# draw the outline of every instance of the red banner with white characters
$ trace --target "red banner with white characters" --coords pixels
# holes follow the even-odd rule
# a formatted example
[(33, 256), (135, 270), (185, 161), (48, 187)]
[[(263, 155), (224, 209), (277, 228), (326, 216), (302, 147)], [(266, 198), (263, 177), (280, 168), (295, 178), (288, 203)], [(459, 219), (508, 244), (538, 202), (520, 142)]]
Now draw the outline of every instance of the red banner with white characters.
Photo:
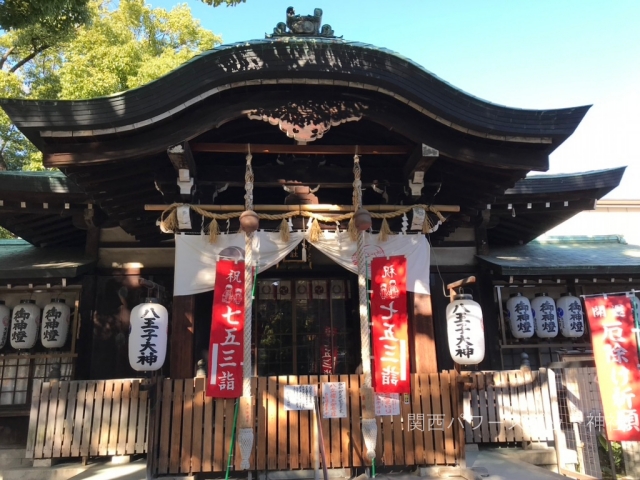
[(372, 287), (371, 300), (372, 331), (374, 360), (373, 371), (373, 386), (375, 391), (379, 393), (410, 393), (409, 361), (408, 356), (408, 325), (406, 284), (407, 262), (404, 256), (380, 257), (372, 259), (371, 268)]
[(242, 396), (243, 365), (244, 297), (244, 262), (236, 262), (229, 260), (219, 260), (216, 265), (216, 273), (209, 351), (209, 371), (206, 395), (211, 397), (222, 398), (236, 398)]
[(638, 351), (634, 326), (634, 316), (631, 299), (625, 296), (603, 296), (585, 298), (586, 313), (589, 321), (598, 379), (604, 410), (607, 438), (612, 441), (640, 441), (640, 424), (639, 420), (640, 404), (640, 372), (638, 366)]

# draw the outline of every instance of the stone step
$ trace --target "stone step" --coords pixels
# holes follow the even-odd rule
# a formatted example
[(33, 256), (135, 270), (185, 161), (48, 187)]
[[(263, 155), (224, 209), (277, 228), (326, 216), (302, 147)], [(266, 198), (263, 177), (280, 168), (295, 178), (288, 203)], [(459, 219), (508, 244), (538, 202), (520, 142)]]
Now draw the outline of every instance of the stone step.
[(125, 480), (146, 480), (146, 464), (144, 458), (130, 463), (124, 464), (115, 464), (111, 463), (107, 460), (103, 460), (83, 466), (78, 462), (60, 464), (48, 467), (13, 468), (0, 470), (0, 480), (85, 480), (93, 478), (99, 478)]
[(6, 469), (11, 468), (28, 467), (33, 465), (33, 460), (26, 458), (26, 449), (22, 448), (2, 448), (0, 451), (0, 471), (4, 471)]
[(86, 471), (90, 467), (74, 464), (72, 465), (61, 465), (50, 467), (38, 467), (16, 468), (3, 469), (2, 474), (2, 480), (67, 480)]

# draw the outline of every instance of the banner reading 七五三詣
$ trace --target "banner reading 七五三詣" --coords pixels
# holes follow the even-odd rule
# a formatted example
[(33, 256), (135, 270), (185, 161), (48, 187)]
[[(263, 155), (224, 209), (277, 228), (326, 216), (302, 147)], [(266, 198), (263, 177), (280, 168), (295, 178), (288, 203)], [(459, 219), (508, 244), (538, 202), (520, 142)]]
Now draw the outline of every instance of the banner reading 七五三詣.
[(243, 374), (243, 351), (244, 311), (244, 262), (236, 262), (229, 260), (221, 260), (217, 262), (209, 350), (209, 372), (206, 392), (206, 396), (221, 398), (236, 398), (242, 396)]
[(604, 411), (607, 437), (610, 441), (640, 441), (640, 424), (638, 415), (640, 411), (640, 372), (638, 368), (638, 352), (634, 327), (634, 316), (631, 299), (625, 296), (602, 296), (585, 297), (586, 313), (589, 321), (599, 384)]
[(407, 259), (403, 256), (373, 258), (371, 266), (372, 290), (371, 296), (372, 338), (374, 358), (373, 367), (373, 386), (375, 391), (381, 393), (410, 393), (410, 383), (408, 349), (408, 326), (406, 285)]

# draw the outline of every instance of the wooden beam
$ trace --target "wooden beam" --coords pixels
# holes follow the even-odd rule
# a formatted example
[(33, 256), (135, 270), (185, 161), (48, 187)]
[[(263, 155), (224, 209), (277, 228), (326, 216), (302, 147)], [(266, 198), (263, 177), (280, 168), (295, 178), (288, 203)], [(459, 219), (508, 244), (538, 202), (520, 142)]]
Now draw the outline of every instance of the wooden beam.
[(476, 276), (471, 276), (466, 278), (447, 284), (446, 288), (448, 288), (450, 301), (453, 301), (454, 297), (456, 294), (455, 289), (476, 282)]
[(410, 329), (413, 339), (412, 345), (413, 351), (411, 357), (411, 368), (414, 373), (438, 373), (437, 357), (431, 299), (430, 295), (407, 292), (408, 296)]
[(181, 169), (189, 170), (190, 175), (192, 178), (196, 178), (196, 166), (190, 146), (189, 142), (186, 141), (167, 149), (167, 153), (172, 164), (177, 172)]
[(405, 155), (411, 153), (414, 147), (409, 145), (317, 145), (313, 144), (301, 145), (254, 144), (212, 143), (191, 143), (191, 150), (195, 152), (230, 153), (247, 153), (249, 147), (252, 154), (297, 154), (352, 155), (356, 154), (361, 155)]
[(193, 378), (195, 369), (194, 360), (194, 329), (195, 299), (195, 295), (186, 295), (184, 296), (174, 296), (171, 324), (170, 351), (170, 376), (173, 379), (188, 378)]
[(18, 206), (4, 206), (0, 207), (0, 216), (7, 214), (18, 215), (26, 214), (47, 215), (59, 217), (66, 217), (71, 216), (77, 213), (82, 213), (86, 207), (86, 205), (79, 205), (73, 204), (67, 209), (62, 206), (49, 204), (49, 208), (43, 208), (41, 203), (39, 207), (28, 207), (22, 208)]
[[(328, 213), (345, 213), (354, 211), (354, 207), (346, 205), (341, 206), (337, 205), (254, 205), (254, 211), (259, 212), (263, 212), (267, 211), (274, 212), (305, 211)], [(243, 211), (245, 206), (239, 205), (196, 205), (201, 209), (212, 212), (230, 212)], [(406, 205), (365, 205), (364, 208), (370, 212), (392, 212), (408, 206)], [(459, 213), (460, 207), (456, 205), (432, 205), (432, 208), (444, 213)], [(144, 206), (146, 211), (163, 211), (170, 207), (169, 205), (148, 204)]]
[(439, 157), (439, 152), (423, 143), (415, 148), (403, 168), (404, 177), (412, 181), (414, 176), (415, 172), (422, 172), (424, 175)]
[[(346, 167), (313, 165), (310, 167), (297, 165), (293, 162), (284, 165), (253, 165), (255, 179), (254, 186), (279, 187), (284, 184), (302, 183), (315, 186), (320, 183), (323, 189), (332, 184), (352, 188), (354, 178), (352, 166)], [(220, 166), (215, 162), (202, 160), (200, 164), (198, 185), (204, 185), (211, 183), (222, 185), (228, 183), (232, 186), (244, 186), (245, 165), (235, 166)], [(379, 168), (373, 168), (367, 167), (362, 170), (361, 179), (363, 185), (369, 185), (376, 182), (380, 185), (396, 184), (406, 186), (406, 178), (402, 176), (402, 171), (390, 162), (387, 167)], [(172, 185), (176, 186), (174, 180)]]

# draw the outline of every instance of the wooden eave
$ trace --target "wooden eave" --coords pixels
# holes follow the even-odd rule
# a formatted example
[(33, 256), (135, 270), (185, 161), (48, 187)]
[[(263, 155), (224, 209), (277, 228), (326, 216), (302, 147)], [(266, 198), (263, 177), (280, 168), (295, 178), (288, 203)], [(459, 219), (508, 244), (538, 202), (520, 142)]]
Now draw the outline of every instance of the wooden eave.
[[(97, 142), (112, 135), (128, 135), (169, 122), (204, 102), (217, 103), (219, 98), (235, 91), (246, 93), (267, 92), (279, 87), (300, 88), (307, 92), (322, 88), (337, 89), (359, 95), (374, 93), (401, 104), (451, 130), (476, 139), (510, 143), (516, 146), (542, 144), (547, 146), (548, 153), (571, 135), (590, 107), (547, 110), (525, 110), (499, 106), (460, 91), (406, 58), (392, 52), (361, 43), (338, 40), (290, 38), (286, 40), (257, 40), (220, 47), (198, 56), (164, 77), (142, 87), (116, 95), (89, 100), (59, 101), (0, 100), (0, 104), (16, 125), (35, 144), (42, 148), (45, 144), (69, 140)], [(192, 132), (183, 138), (192, 138), (198, 132)]]
[(584, 210), (594, 210), (597, 201), (619, 185), (626, 167), (570, 174), (532, 176), (519, 181), (491, 204), (491, 219), (487, 232), (490, 245), (502, 245), (525, 244)]

